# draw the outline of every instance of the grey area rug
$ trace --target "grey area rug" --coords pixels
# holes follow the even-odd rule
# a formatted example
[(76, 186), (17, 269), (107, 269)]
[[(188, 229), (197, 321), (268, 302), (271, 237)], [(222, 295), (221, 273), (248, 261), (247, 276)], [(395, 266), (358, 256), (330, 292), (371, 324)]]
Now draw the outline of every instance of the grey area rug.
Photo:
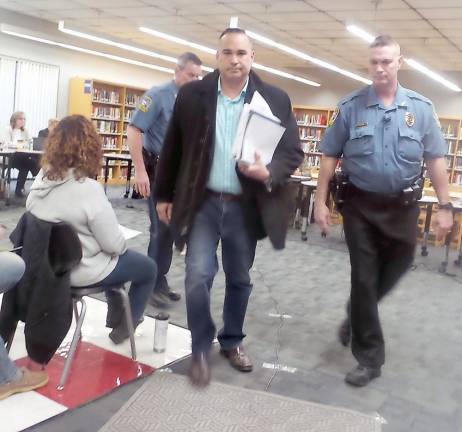
[(380, 432), (381, 428), (380, 422), (375, 417), (344, 409), (302, 401), (272, 394), (213, 382), (206, 389), (200, 390), (192, 387), (185, 376), (162, 372), (157, 372), (132, 396), (100, 432), (218, 432), (374, 432)]

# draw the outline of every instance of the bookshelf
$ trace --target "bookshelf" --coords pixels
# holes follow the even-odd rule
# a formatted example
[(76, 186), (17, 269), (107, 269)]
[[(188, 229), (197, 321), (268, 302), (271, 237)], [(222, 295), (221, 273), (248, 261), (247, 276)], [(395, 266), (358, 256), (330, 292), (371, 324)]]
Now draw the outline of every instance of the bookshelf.
[[(141, 88), (132, 87), (98, 80), (75, 77), (70, 80), (69, 91), (68, 114), (80, 114), (90, 119), (93, 123), (102, 140), (103, 152), (128, 154), (128, 149), (126, 133), (128, 125), (133, 115), (134, 110), (138, 104), (139, 100), (146, 90)], [(125, 182), (128, 174), (128, 163), (123, 161), (112, 161), (110, 166), (108, 184), (120, 184)], [(104, 173), (102, 169), (99, 179), (104, 179)]]
[(448, 172), (448, 179), (451, 184), (462, 185), (462, 133), (461, 129), (462, 125), (462, 119), (455, 117), (439, 117), (442, 132), (448, 147), (448, 151), (446, 155), (447, 168)]
[(301, 146), (305, 156), (302, 164), (299, 169), (301, 174), (312, 174), (318, 171), (321, 158), (321, 154), (319, 150), (319, 145), (326, 129), (329, 121), (335, 109), (307, 106), (296, 106), (292, 107), (297, 122)]

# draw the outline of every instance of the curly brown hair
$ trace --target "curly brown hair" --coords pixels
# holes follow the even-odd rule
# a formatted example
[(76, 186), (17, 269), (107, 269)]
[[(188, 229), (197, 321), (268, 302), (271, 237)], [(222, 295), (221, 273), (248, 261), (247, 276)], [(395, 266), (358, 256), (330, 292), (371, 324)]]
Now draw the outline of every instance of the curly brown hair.
[(51, 132), (47, 140), (42, 161), (42, 165), (45, 177), (51, 180), (63, 180), (68, 174), (69, 169), (74, 169), (74, 177), (78, 180), (85, 177), (96, 177), (101, 167), (102, 151), (102, 144), (99, 136), (90, 120), (81, 115), (72, 115), (62, 119)]

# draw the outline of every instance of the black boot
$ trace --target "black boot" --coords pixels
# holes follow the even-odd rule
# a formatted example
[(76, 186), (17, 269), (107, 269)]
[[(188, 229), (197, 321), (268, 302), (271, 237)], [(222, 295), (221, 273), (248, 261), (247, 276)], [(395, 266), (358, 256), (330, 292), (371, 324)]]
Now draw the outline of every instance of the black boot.
[(118, 326), (121, 322), (124, 315), (124, 310), (123, 303), (121, 295), (118, 292), (110, 290), (112, 291), (106, 291), (107, 307), (108, 308), (106, 320), (106, 327), (110, 328), (114, 328)]

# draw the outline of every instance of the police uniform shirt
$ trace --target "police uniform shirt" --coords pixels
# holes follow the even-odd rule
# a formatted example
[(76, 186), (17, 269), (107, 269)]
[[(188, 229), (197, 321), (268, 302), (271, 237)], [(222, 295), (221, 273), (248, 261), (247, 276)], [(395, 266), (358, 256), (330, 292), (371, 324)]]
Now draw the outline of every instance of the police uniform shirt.
[(169, 121), (172, 113), (178, 89), (174, 81), (172, 81), (161, 86), (153, 87), (142, 96), (130, 124), (134, 126), (143, 132), (143, 147), (148, 151), (158, 156), (161, 152), (163, 143)]
[(386, 108), (376, 95), (372, 85), (355, 92), (341, 100), (332, 118), (321, 143), (321, 151), (327, 156), (339, 158), (343, 156), (342, 171), (348, 175), (351, 182), (357, 187), (363, 190), (381, 193), (396, 193), (408, 187), (420, 176), (422, 159), (430, 159), (444, 157), (448, 148), (441, 132), (439, 122), (430, 100), (413, 91), (398, 86), (393, 104)]

